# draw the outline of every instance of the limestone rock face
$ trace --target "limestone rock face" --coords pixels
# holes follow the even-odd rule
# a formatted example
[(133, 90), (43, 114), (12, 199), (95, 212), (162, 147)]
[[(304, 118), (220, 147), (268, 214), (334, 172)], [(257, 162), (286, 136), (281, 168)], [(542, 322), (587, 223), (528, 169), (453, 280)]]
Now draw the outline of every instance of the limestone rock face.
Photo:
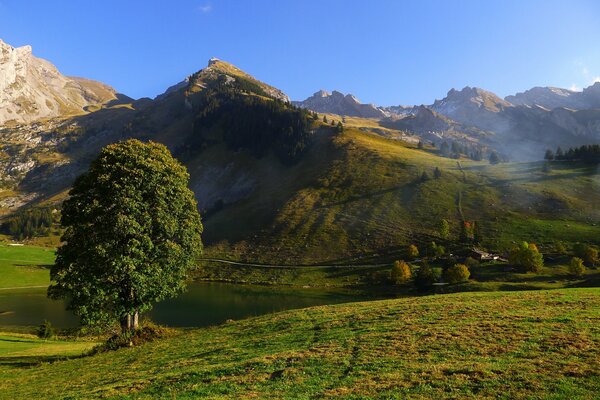
[(117, 94), (115, 90), (107, 85), (92, 80), (63, 76), (54, 65), (47, 61), (33, 56), (31, 46), (26, 46), (15, 48), (0, 40), (0, 126), (8, 121), (23, 122), (29, 122), (42, 118), (76, 114), (83, 112), (85, 107), (106, 103), (117, 98)]
[(346, 116), (369, 118), (384, 118), (389, 114), (372, 104), (363, 104), (354, 96), (350, 94), (345, 95), (337, 90), (330, 93), (324, 90), (320, 90), (304, 101), (295, 101), (294, 104), (300, 107), (309, 109), (316, 112), (336, 114)]

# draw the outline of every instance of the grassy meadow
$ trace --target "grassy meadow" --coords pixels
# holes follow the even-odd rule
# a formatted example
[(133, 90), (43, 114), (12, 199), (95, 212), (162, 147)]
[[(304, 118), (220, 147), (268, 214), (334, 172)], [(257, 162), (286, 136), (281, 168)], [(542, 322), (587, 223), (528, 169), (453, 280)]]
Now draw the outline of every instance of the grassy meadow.
[(451, 294), (316, 307), (279, 313), (227, 323), (217, 327), (180, 331), (173, 336), (134, 348), (50, 363), (45, 355), (3, 355), (0, 359), (0, 397), (15, 399), (44, 398), (119, 398), (123, 399), (262, 398), (282, 399), (339, 398), (500, 398), (592, 399), (600, 390), (600, 289), (595, 289)]
[(20, 246), (0, 245), (0, 289), (15, 288), (33, 286), (47, 286), (49, 283), (49, 266), (53, 264), (55, 256), (54, 249), (30, 246)]

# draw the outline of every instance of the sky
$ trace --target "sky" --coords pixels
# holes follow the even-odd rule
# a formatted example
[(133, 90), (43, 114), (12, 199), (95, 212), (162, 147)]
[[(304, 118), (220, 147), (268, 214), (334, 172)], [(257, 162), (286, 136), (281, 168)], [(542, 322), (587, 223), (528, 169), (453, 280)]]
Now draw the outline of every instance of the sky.
[(153, 97), (206, 65), (209, 58), (216, 57), (234, 64), (257, 78), (281, 89), (295, 100), (302, 100), (320, 89), (355, 94), (362, 102), (382, 105), (429, 104), (444, 97), (449, 89), (475, 85), (504, 97), (537, 86), (554, 86), (581, 90), (600, 78), (600, 1), (506, 0), (500, 1), (300, 0), (134, 0), (72, 1), (0, 0), (0, 39), (14, 46), (31, 45), (36, 56), (49, 60), (64, 74), (99, 80), (134, 98)]

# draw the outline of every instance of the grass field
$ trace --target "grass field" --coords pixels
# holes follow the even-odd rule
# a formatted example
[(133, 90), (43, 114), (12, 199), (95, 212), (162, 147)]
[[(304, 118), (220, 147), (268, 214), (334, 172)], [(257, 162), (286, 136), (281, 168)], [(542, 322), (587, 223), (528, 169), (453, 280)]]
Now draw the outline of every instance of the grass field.
[(0, 332), (0, 366), (2, 370), (3, 366), (18, 367), (46, 362), (67, 357), (78, 356), (85, 352), (89, 351), (96, 343), (89, 341), (46, 340), (40, 339), (33, 335), (27, 334), (19, 334), (12, 332)]
[(177, 335), (134, 348), (48, 364), (31, 365), (46, 358), (37, 356), (2, 355), (0, 366), (0, 397), (15, 399), (44, 398), (133, 398), (140, 399), (245, 398), (300, 399), (323, 398), (423, 398), (501, 398), (592, 399), (600, 390), (600, 289), (570, 289), (549, 291), (490, 293), (466, 293), (326, 306), (285, 312), (234, 322), (211, 328), (182, 331)]
[(0, 245), (0, 289), (33, 286), (45, 286), (49, 284), (49, 271), (48, 267), (54, 263), (55, 254), (53, 249), (29, 246), (18, 246)]

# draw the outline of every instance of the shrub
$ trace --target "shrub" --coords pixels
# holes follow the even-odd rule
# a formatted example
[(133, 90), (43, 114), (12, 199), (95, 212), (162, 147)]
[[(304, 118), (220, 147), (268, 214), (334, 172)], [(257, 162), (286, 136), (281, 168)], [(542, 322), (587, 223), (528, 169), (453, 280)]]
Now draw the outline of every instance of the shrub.
[(457, 283), (464, 282), (468, 280), (470, 276), (470, 272), (467, 266), (463, 264), (455, 264), (444, 271), (444, 280), (449, 283)]
[(587, 246), (587, 247), (584, 253), (584, 257), (583, 259), (586, 264), (591, 267), (595, 266), (598, 261), (598, 250), (595, 248), (591, 246)]
[(569, 272), (571, 275), (579, 277), (582, 276), (585, 271), (586, 267), (585, 269), (584, 263), (582, 259), (577, 257), (573, 257), (570, 262), (569, 267)]
[(419, 255), (419, 251), (416, 245), (412, 244), (408, 246), (407, 252), (408, 256), (410, 259), (414, 259), (418, 257)]
[(53, 338), (56, 334), (55, 330), (50, 321), (46, 320), (44, 320), (40, 326), (38, 328), (36, 332), (38, 337), (44, 339), (49, 339)]
[(532, 243), (523, 242), (518, 246), (513, 248), (510, 253), (509, 258), (509, 262), (514, 265), (521, 268), (526, 272), (533, 272), (537, 273), (540, 272), (543, 266), (543, 257), (536, 245)]
[(411, 278), (412, 274), (410, 267), (407, 263), (401, 260), (395, 261), (390, 273), (390, 278), (394, 284), (400, 285), (407, 282)]
[(471, 257), (467, 257), (464, 262), (466, 266), (470, 269), (471, 269), (480, 265), (480, 262), (477, 260)]
[(425, 290), (431, 288), (437, 280), (437, 276), (434, 270), (427, 264), (423, 264), (418, 270), (415, 276), (414, 282), (416, 287), (421, 290)]
[(137, 346), (149, 342), (171, 335), (174, 331), (172, 329), (158, 325), (148, 320), (142, 321), (141, 328), (134, 331), (128, 331), (114, 335), (107, 340), (107, 342), (99, 345), (94, 348), (91, 353), (96, 354), (102, 352), (117, 350), (117, 349), (125, 347)]
[(450, 235), (450, 227), (448, 222), (446, 219), (442, 219), (440, 223), (439, 230), (439, 235), (444, 239), (448, 239)]

